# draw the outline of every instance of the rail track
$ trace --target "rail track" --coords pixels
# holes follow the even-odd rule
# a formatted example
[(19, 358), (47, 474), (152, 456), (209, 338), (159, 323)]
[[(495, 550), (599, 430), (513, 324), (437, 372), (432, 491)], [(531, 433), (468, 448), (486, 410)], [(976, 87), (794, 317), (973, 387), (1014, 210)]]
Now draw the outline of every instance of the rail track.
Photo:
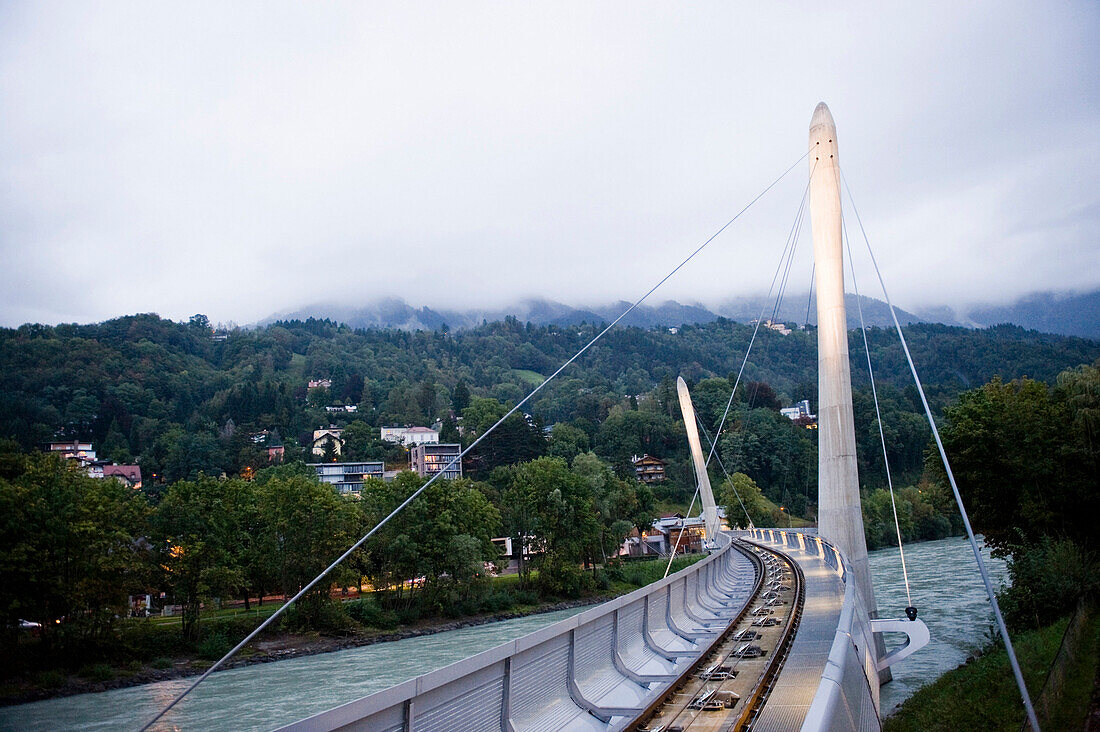
[(641, 717), (632, 729), (642, 732), (710, 731), (748, 731), (765, 703), (786, 659), (800, 619), (804, 601), (804, 578), (798, 565), (777, 552), (750, 543), (742, 543), (757, 559), (763, 577), (749, 602), (708, 654)]

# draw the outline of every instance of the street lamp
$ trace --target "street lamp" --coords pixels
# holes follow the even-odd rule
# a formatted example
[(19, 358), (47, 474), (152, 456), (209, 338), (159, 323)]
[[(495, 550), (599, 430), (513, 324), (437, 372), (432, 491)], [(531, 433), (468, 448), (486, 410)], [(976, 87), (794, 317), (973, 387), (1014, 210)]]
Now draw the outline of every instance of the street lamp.
[(793, 528), (793, 525), (790, 512), (786, 510), (782, 505), (779, 509), (781, 513), (786, 512), (788, 516), (788, 524), (789, 528)]

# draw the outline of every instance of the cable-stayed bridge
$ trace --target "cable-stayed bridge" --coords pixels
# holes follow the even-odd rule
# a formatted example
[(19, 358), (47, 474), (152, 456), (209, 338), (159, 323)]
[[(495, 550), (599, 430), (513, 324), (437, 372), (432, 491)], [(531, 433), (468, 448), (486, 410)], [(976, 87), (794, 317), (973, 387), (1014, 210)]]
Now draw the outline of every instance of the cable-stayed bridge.
[[(809, 213), (813, 237), (819, 356), (819, 527), (817, 531), (758, 529), (721, 532), (707, 472), (733, 399), (733, 393), (705, 456), (687, 386), (681, 378), (678, 389), (702, 506), (709, 557), (654, 584), (499, 647), (285, 727), (289, 730), (506, 730), (876, 730), (880, 728), (879, 687), (889, 680), (889, 667), (927, 644), (929, 632), (909, 600), (905, 618), (879, 619), (869, 571), (859, 494), (844, 289), (846, 229), (841, 204), (842, 176), (833, 116), (823, 102), (813, 111), (807, 153), (465, 450), (469, 451), (684, 266), (802, 161), (809, 163), (809, 181), (771, 288), (779, 284), (775, 310), (781, 302), (803, 218)], [(995, 597), (899, 323), (894, 320), (961, 513), (1034, 730), (1038, 728)], [(434, 477), (291, 599), (283, 610), (312, 588), (428, 486)], [(282, 608), (168, 705), (149, 726), (281, 614)], [(894, 649), (886, 649), (883, 633), (903, 634), (907, 640)], [(736, 380), (739, 384), (752, 347), (751, 340)]]

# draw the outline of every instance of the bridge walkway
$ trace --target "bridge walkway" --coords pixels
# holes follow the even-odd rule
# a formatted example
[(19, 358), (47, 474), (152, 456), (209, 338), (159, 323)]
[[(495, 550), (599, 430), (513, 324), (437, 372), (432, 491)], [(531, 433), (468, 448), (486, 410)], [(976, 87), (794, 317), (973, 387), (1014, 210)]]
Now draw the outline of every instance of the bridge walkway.
[(862, 635), (844, 632), (841, 627), (852, 608), (845, 608), (847, 569), (839, 553), (828, 544), (819, 543), (813, 534), (789, 531), (757, 530), (755, 537), (742, 537), (748, 541), (783, 554), (799, 565), (804, 576), (804, 606), (797, 632), (784, 665), (772, 687), (764, 705), (750, 727), (755, 732), (784, 732), (815, 727), (810, 708), (821, 687), (837, 678), (845, 686), (861, 686), (857, 689), (844, 689), (841, 698), (845, 700), (842, 726), (829, 728), (874, 731), (880, 730), (881, 724), (873, 698), (866, 676), (857, 659), (863, 657), (857, 645), (852, 653), (841, 654), (846, 668), (836, 670), (837, 653), (833, 650), (839, 639), (843, 644), (858, 644)]

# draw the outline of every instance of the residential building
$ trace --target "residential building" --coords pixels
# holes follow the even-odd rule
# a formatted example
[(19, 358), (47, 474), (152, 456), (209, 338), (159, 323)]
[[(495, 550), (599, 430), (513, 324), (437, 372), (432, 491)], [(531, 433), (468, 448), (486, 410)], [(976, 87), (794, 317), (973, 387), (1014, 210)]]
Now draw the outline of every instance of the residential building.
[(418, 426), (388, 427), (383, 426), (380, 431), (381, 440), (405, 445), (407, 447), (418, 444), (439, 443), (439, 429)]
[(285, 447), (281, 444), (276, 446), (271, 446), (267, 447), (267, 454), (269, 463), (282, 463), (285, 457)]
[(790, 407), (781, 409), (780, 413), (792, 420), (796, 420), (799, 416), (813, 416), (810, 411), (809, 400), (803, 400), (796, 403)]
[[(666, 556), (675, 549), (676, 554), (697, 553), (704, 550), (705, 540), (705, 521), (702, 515), (686, 518), (678, 513), (663, 516), (655, 521), (650, 528), (640, 532), (636, 528), (627, 536), (619, 551), (630, 556), (648, 556), (661, 555)], [(723, 528), (729, 528), (724, 511), (719, 506), (718, 513)]]
[(749, 321), (749, 325), (757, 325), (758, 323), (766, 328), (773, 330), (785, 336), (790, 334), (792, 330), (786, 326), (786, 324), (782, 322), (775, 322), (770, 319), (767, 319), (761, 322), (757, 319), (753, 319)]
[(636, 456), (632, 457), (632, 463), (638, 480), (644, 483), (653, 483), (665, 481), (667, 462), (653, 456), (646, 454), (640, 457)]
[(785, 336), (791, 334), (791, 329), (781, 322), (777, 323), (767, 319), (764, 323), (764, 326)]
[(308, 389), (321, 388), (331, 388), (333, 382), (329, 379), (318, 379), (314, 380), (308, 380)]
[(387, 442), (404, 444), (404, 435), (408, 428), (396, 426), (392, 427), (382, 426), (380, 429), (380, 439)]
[(125, 485), (136, 490), (142, 488), (142, 476), (140, 466), (136, 465), (121, 465), (114, 464), (102, 466), (102, 476), (104, 479), (113, 478), (117, 479)]
[(439, 442), (439, 431), (432, 428), (415, 426), (407, 429), (403, 437), (403, 442), (406, 447), (419, 444), (434, 444)]
[(91, 443), (75, 440), (68, 442), (55, 442), (46, 444), (46, 451), (51, 453), (58, 454), (63, 458), (76, 461), (82, 466), (88, 466), (97, 461), (97, 455)]
[(314, 431), (311, 446), (311, 454), (321, 456), (326, 455), (326, 450), (331, 443), (335, 455), (341, 455), (344, 443), (342, 436), (342, 430), (331, 426), (328, 428), (322, 428)]
[(619, 550), (619, 554), (635, 557), (646, 556), (659, 556), (667, 553), (667, 542), (664, 534), (652, 528), (641, 532), (635, 527), (626, 538)]
[[(498, 537), (492, 539), (493, 544), (499, 549), (500, 555), (497, 561), (493, 563), (496, 568), (501, 570), (501, 574), (516, 574), (520, 568), (520, 558), (518, 552), (518, 543), (513, 541), (513, 537)], [(542, 554), (545, 550), (544, 543), (531, 536), (525, 537), (523, 559), (524, 563), (529, 563), (533, 557)]]
[(795, 422), (795, 423), (808, 429), (817, 429), (817, 416), (810, 412), (809, 400), (803, 400), (790, 407), (781, 409), (780, 413)]
[(316, 472), (318, 477), (321, 481), (335, 486), (340, 493), (356, 495), (360, 494), (364, 481), (368, 478), (382, 479), (385, 472), (384, 462), (335, 462), (333, 463), (319, 463), (309, 464)]
[(705, 535), (705, 522), (702, 516), (684, 518), (679, 514), (667, 515), (654, 522), (653, 529), (665, 535), (666, 547), (670, 550), (675, 549), (677, 554), (702, 552)]
[(450, 479), (456, 479), (462, 477), (462, 471), (461, 460), (455, 460), (453, 465), (447, 468), (448, 464), (461, 453), (461, 445), (457, 444), (421, 443), (412, 445), (410, 452), (410, 469), (422, 477), (430, 477), (437, 473), (444, 472), (443, 478)]

